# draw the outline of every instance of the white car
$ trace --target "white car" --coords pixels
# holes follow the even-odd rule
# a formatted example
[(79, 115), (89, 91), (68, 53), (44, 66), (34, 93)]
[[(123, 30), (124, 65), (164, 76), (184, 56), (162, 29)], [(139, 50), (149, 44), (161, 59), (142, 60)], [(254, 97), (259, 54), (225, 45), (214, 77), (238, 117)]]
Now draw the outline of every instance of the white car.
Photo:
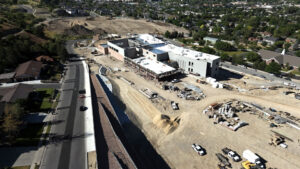
[(200, 145), (196, 144), (192, 144), (192, 148), (200, 155), (202, 156), (205, 155), (205, 152), (204, 147), (203, 149)]
[(237, 162), (241, 160), (240, 158), (235, 152), (231, 151), (228, 153), (228, 156), (233, 159), (233, 161)]

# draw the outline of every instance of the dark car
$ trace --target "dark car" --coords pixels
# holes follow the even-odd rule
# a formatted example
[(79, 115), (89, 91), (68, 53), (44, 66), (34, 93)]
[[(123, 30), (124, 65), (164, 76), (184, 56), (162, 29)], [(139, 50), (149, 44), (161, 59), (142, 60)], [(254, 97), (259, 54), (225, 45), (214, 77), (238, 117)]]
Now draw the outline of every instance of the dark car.
[(84, 106), (80, 106), (80, 111), (84, 111), (88, 109), (88, 108)]
[(79, 90), (79, 94), (86, 94), (86, 90), (84, 88), (83, 90)]

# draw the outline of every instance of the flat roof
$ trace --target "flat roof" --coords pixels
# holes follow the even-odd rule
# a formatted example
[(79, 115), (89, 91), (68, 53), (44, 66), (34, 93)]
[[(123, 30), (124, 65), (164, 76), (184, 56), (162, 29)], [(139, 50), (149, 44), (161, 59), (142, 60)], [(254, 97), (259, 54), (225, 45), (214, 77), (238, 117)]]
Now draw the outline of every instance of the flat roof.
[(140, 57), (140, 58), (133, 59), (132, 61), (141, 66), (152, 71), (157, 74), (160, 74), (172, 71), (175, 71), (176, 69), (165, 64), (161, 62), (153, 60), (153, 59), (148, 58), (144, 57)]
[(169, 44), (155, 48), (157, 49), (168, 52), (171, 52), (177, 55), (182, 55), (183, 57), (187, 57), (193, 59), (210, 60), (214, 60), (219, 58), (219, 56), (214, 55), (201, 52), (200, 52), (193, 50), (181, 47), (176, 46), (172, 44)]
[(219, 56), (214, 55), (196, 51), (182, 47), (176, 46), (172, 44), (167, 44), (161, 40), (149, 34), (141, 34), (139, 35), (138, 36), (138, 40), (142, 41), (143, 43), (148, 44), (151, 48), (158, 50), (166, 52), (171, 52), (177, 55), (181, 55), (185, 57), (188, 57), (192, 59), (210, 60), (214, 60), (219, 58)]
[(150, 51), (156, 54), (162, 54), (167, 52), (157, 49), (151, 49)]
[(138, 40), (145, 44), (146, 45), (155, 44), (164, 43), (163, 41), (149, 34), (139, 34), (137, 40)]
[(14, 77), (16, 73), (14, 72), (9, 72), (11, 73), (6, 73), (0, 74), (0, 79), (10, 79)]

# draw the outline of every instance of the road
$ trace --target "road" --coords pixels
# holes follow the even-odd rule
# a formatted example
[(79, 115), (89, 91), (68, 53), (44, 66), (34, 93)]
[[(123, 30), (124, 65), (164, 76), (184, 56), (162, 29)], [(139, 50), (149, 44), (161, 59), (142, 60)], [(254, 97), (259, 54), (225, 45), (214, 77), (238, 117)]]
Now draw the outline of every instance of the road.
[(282, 85), (284, 82), (291, 83), (295, 84), (299, 89), (300, 87), (300, 83), (298, 82), (285, 80), (285, 79), (277, 77), (269, 73), (257, 70), (250, 68), (248, 68), (240, 66), (232, 65), (231, 63), (223, 62), (222, 62), (220, 66), (225, 69), (232, 70), (245, 73), (246, 74), (248, 74), (269, 80), (275, 85)]
[(41, 163), (41, 169), (71, 169), (78, 168), (83, 169), (87, 167), (87, 156), (85, 148), (85, 136), (84, 112), (79, 111), (79, 107), (84, 104), (84, 101), (81, 97), (80, 99), (78, 91), (84, 89), (84, 69), (81, 61), (76, 62), (70, 62), (67, 66), (67, 71), (64, 79), (62, 83), (60, 101), (58, 105), (57, 110), (53, 116), (52, 124), (51, 129), (49, 143), (46, 147)]

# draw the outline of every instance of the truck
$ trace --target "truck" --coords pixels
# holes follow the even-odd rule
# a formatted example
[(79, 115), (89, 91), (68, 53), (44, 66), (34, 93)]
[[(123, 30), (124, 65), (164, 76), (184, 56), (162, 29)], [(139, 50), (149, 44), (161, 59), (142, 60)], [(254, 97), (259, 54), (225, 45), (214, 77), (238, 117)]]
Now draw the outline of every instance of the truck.
[(240, 156), (234, 151), (226, 147), (222, 149), (222, 152), (229, 157), (235, 162), (237, 162), (241, 160)]
[(243, 153), (243, 157), (251, 163), (255, 164), (258, 168), (264, 169), (265, 167), (265, 166), (262, 161), (260, 157), (259, 157), (254, 153), (251, 151), (247, 149), (247, 151), (246, 149)]

